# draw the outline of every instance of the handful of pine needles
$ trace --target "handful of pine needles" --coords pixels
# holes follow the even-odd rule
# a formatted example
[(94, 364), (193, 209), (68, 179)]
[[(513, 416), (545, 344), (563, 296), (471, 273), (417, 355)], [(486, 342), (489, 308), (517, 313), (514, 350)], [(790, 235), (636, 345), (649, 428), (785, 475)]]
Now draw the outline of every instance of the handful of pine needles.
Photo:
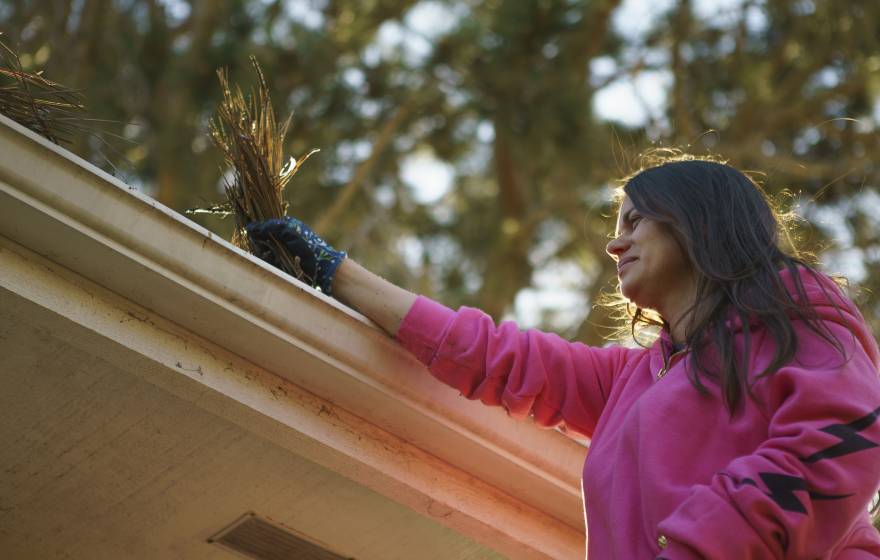
[(35, 73), (24, 70), (17, 53), (0, 40), (0, 113), (57, 144), (70, 143), (74, 133), (88, 130), (85, 126), (85, 107), (81, 93), (44, 78), (40, 72)]
[[(224, 216), (232, 214), (236, 222), (232, 243), (254, 254), (259, 254), (243, 230), (247, 224), (285, 216), (288, 205), (283, 199), (282, 192), (290, 180), (309, 157), (319, 150), (312, 150), (298, 159), (291, 157), (285, 161), (283, 153), (283, 141), (288, 131), (292, 115), (281, 124), (277, 122), (270, 98), (266, 79), (255, 57), (251, 56), (250, 60), (259, 80), (257, 91), (251, 91), (247, 100), (239, 87), (230, 85), (226, 69), (218, 70), (218, 76), (223, 92), (223, 99), (211, 124), (211, 139), (222, 152), (225, 160), (234, 173), (225, 185), (226, 203), (206, 209), (195, 209), (190, 213), (209, 213)], [(299, 263), (299, 258), (289, 253), (283, 244), (273, 239), (272, 246), (274, 260), (282, 270), (311, 285), (314, 281), (304, 273)]]

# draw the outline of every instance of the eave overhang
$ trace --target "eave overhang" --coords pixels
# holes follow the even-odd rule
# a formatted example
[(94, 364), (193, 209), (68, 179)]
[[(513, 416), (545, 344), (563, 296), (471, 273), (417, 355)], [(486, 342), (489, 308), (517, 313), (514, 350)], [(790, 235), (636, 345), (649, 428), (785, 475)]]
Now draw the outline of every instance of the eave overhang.
[[(585, 448), (555, 431), (539, 429), (530, 422), (513, 422), (502, 410), (466, 400), (431, 377), (417, 361), (365, 317), (296, 281), (77, 157), (0, 116), (0, 288), (6, 297), (22, 298), (80, 325), (98, 337), (136, 352), (148, 365), (141, 374), (149, 381), (229, 419), (448, 526), (512, 558), (578, 558), (583, 556), (583, 519), (579, 480)], [(120, 315), (137, 319), (120, 323)]]

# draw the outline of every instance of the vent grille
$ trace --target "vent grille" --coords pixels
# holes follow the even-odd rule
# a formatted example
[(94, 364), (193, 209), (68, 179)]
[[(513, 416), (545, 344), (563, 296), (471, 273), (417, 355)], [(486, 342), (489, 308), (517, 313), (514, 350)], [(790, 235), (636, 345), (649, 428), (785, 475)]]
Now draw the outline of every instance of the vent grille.
[(253, 513), (248, 513), (230, 526), (208, 539), (209, 543), (216, 544), (252, 558), (260, 560), (355, 560), (330, 551), (321, 545), (258, 517)]

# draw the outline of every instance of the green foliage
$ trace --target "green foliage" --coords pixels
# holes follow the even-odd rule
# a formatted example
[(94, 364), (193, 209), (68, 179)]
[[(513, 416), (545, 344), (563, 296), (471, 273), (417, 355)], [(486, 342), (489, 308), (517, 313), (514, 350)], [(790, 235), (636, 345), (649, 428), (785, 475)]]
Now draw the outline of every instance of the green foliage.
[[(254, 84), (246, 59), (253, 53), (265, 71), (278, 114), (295, 113), (285, 153), (299, 155), (316, 146), (323, 151), (299, 172), (289, 212), (313, 225), (326, 238), (384, 276), (453, 305), (473, 304), (501, 317), (539, 274), (553, 276), (564, 264), (575, 266), (572, 288), (593, 303), (615, 274), (604, 251), (609, 222), (606, 186), (627, 172), (633, 155), (657, 144), (720, 153), (738, 167), (762, 172), (768, 192), (799, 191), (800, 212), (819, 227), (803, 232), (809, 248), (826, 251), (832, 269), (842, 256), (860, 256), (865, 268), (860, 299), (872, 324), (879, 325), (880, 246), (877, 239), (878, 123), (880, 48), (874, 22), (880, 20), (880, 4), (873, 2), (779, 0), (745, 1), (720, 14), (701, 14), (689, 0), (679, 0), (642, 35), (624, 36), (611, 20), (621, 0), (342, 0), (325, 2), (102, 0), (43, 2), (10, 0), (0, 10), (0, 29), (34, 69), (44, 67), (46, 76), (83, 91), (94, 116), (118, 121), (128, 142), (119, 146), (123, 177), (176, 210), (209, 205), (221, 198), (220, 154), (209, 146), (208, 122), (222, 94), (213, 72), (222, 65), (244, 89)], [(592, 109), (601, 88), (647, 71), (660, 73), (670, 84), (665, 108), (634, 128), (606, 121)], [(452, 189), (437, 200), (425, 201), (401, 176), (409, 157), (426, 154), (448, 162), (453, 172)], [(594, 343), (600, 340), (604, 311), (558, 314), (548, 307), (543, 324)], [(211, 216), (196, 217), (207, 227), (229, 237), (233, 224)], [(436, 23), (438, 31), (426, 36), (410, 29), (417, 16)], [(72, 149), (97, 162), (97, 148), (81, 137)], [(845, 237), (822, 224), (832, 218)]]

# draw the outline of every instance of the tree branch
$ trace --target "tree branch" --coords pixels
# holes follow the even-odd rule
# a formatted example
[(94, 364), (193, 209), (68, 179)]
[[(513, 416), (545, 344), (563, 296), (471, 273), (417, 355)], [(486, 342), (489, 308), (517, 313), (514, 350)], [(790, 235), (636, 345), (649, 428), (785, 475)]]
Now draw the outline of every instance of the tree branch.
[(369, 157), (358, 166), (352, 179), (343, 189), (327, 212), (322, 215), (315, 225), (315, 230), (325, 235), (331, 230), (348, 207), (355, 195), (359, 191), (374, 168), (381, 156), (411, 112), (415, 104), (416, 95), (412, 95), (407, 103), (400, 106), (393, 117), (385, 122), (375, 139)]

